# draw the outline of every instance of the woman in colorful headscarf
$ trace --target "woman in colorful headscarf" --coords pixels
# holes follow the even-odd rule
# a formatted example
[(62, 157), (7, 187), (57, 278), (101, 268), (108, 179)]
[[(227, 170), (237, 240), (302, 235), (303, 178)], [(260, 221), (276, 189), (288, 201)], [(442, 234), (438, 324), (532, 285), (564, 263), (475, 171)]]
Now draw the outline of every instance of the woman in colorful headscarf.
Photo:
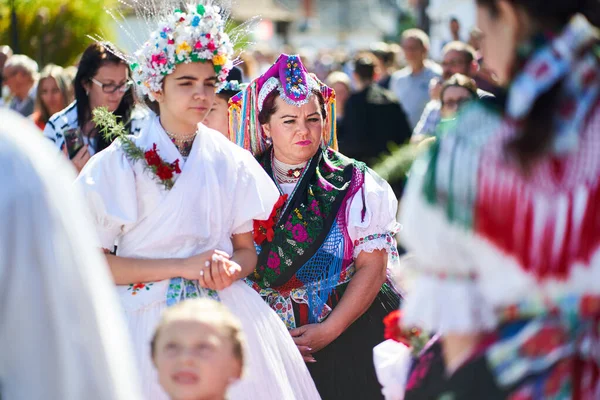
[(418, 276), (403, 305), (402, 323), (406, 327), (418, 326), (441, 335), (442, 339), (429, 345), (411, 364), (409, 376), (400, 377), (393, 385), (406, 382), (405, 393), (398, 392), (389, 399), (600, 399), (600, 283), (600, 38), (593, 25), (600, 26), (600, 5), (599, 1), (527, 0), (478, 0), (478, 25), (484, 33), (483, 48), (487, 62), (508, 89), (506, 103), (501, 113), (474, 104), (462, 110), (454, 124), (448, 123), (426, 155), (413, 166), (401, 213), (403, 243), (414, 255), (414, 268)]
[(397, 202), (389, 185), (364, 165), (335, 151), (335, 93), (306, 71), (299, 57), (282, 54), (271, 68), (230, 101), (232, 139), (253, 152), (282, 195), (278, 212), (272, 214), (270, 219), (255, 225), (254, 238), (260, 249), (256, 271), (250, 277), (254, 287), (282, 318), (307, 362), (321, 396), (326, 399), (374, 399), (382, 397), (372, 363), (372, 347), (383, 338), (382, 317), (398, 303), (399, 295), (386, 284), (388, 264), (398, 258), (394, 236), (398, 229), (395, 219)]
[[(211, 107), (217, 88), (223, 84), (232, 65), (233, 44), (225, 30), (220, 8), (213, 5), (188, 5), (185, 10), (169, 10), (144, 46), (130, 58), (134, 80), (156, 112), (136, 136), (121, 136), (108, 148), (94, 156), (81, 172), (77, 182), (85, 194), (102, 248), (108, 253), (107, 258), (131, 330), (135, 352), (139, 361), (146, 400), (167, 398), (158, 383), (150, 355), (150, 341), (162, 311), (167, 307), (188, 298), (211, 297), (220, 300), (241, 320), (248, 340), (248, 368), (241, 381), (232, 385), (230, 399), (259, 399), (266, 395), (274, 399), (316, 399), (320, 398), (310, 375), (284, 325), (256, 293), (241, 280), (254, 270), (257, 258), (252, 237), (253, 219), (267, 219), (277, 201), (278, 193), (273, 183), (250, 154), (232, 143), (220, 133), (208, 128), (201, 123)], [(196, 360), (211, 358), (212, 350), (209, 345), (189, 351), (168, 343), (165, 351), (180, 368), (171, 376), (165, 376), (159, 383), (180, 398), (190, 398), (205, 377), (198, 376), (194, 368)], [(108, 111), (105, 116), (95, 115), (103, 122), (110, 123)]]

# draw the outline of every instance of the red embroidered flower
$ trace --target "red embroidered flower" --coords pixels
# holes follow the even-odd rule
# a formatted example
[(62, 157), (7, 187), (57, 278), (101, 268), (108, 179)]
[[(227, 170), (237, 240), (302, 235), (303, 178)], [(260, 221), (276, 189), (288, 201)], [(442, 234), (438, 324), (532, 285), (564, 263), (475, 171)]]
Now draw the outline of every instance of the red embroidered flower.
[(160, 165), (159, 165), (156, 171), (156, 175), (163, 181), (172, 179), (173, 177), (173, 171), (169, 165), (162, 164)]
[(146, 161), (149, 166), (160, 166), (162, 162), (162, 161), (157, 151), (157, 145), (153, 143), (153, 147), (152, 149), (145, 152), (144, 155)]
[(211, 51), (213, 51), (217, 48), (216, 47), (213, 41), (210, 41), (207, 46), (207, 49)]
[(145, 284), (143, 283), (137, 283), (133, 285), (133, 289), (136, 290), (144, 289), (145, 288)]
[(260, 245), (266, 240), (269, 242), (273, 240), (274, 236), (274, 231), (273, 227), (275, 223), (271, 217), (267, 220), (254, 220), (254, 231), (253, 238), (256, 244)]
[(181, 172), (181, 170), (179, 164), (179, 159), (176, 159), (171, 165), (171, 167), (174, 171), (175, 173), (180, 174)]
[(288, 195), (280, 196), (267, 220), (254, 220), (254, 232), (253, 237), (256, 244), (260, 245), (266, 240), (270, 243), (274, 237), (274, 227), (277, 221), (278, 214), (284, 205), (287, 200)]

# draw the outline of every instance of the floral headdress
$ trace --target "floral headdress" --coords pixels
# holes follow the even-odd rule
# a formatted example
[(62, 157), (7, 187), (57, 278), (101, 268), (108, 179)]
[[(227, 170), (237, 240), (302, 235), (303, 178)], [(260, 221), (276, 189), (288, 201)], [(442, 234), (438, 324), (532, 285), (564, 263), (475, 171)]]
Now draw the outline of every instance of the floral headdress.
[[(234, 65), (234, 41), (226, 31), (227, 11), (217, 5), (211, 0), (204, 0), (200, 3), (190, 4), (178, 9), (179, 1), (171, 0), (162, 0), (158, 2), (147, 0), (131, 0), (131, 5), (125, 0), (121, 0), (120, 4), (129, 5), (151, 30), (144, 38), (145, 42), (141, 44), (135, 39), (142, 34), (124, 28), (124, 24), (119, 23), (120, 27), (135, 44), (137, 49), (132, 55), (120, 51), (111, 43), (102, 41), (112, 52), (129, 63), (132, 70), (132, 77), (139, 91), (153, 100), (152, 92), (159, 92), (162, 88), (162, 82), (165, 76), (173, 73), (177, 65), (183, 63), (212, 61), (216, 73), (219, 87), (225, 83), (227, 76)], [(122, 14), (116, 17), (111, 9), (106, 11), (118, 22), (125, 19)], [(244, 23), (241, 28), (247, 28)]]
[(164, 76), (172, 73), (177, 64), (202, 61), (212, 61), (218, 77), (218, 81), (222, 83), (226, 81), (226, 77), (233, 66), (233, 46), (228, 35), (224, 31), (224, 22), (220, 14), (220, 8), (213, 5), (205, 6), (201, 4), (195, 5), (189, 4), (187, 8), (187, 13), (177, 8), (165, 22), (161, 23), (159, 29), (153, 32), (149, 40), (133, 56), (137, 60), (130, 65), (133, 72), (133, 77), (143, 93), (151, 98), (151, 92), (157, 92), (161, 90)]
[(324, 97), (328, 116), (328, 126), (323, 138), (324, 144), (330, 147), (337, 148), (335, 107), (335, 93), (333, 89), (325, 85), (313, 74), (309, 74), (298, 55), (281, 54), (276, 62), (271, 66), (267, 72), (250, 83), (244, 91), (231, 98), (229, 103), (230, 121), (230, 139), (254, 154), (261, 154), (268, 148), (262, 128), (258, 120), (258, 116), (262, 109), (266, 98), (273, 90), (278, 90), (280, 97), (289, 104), (299, 107), (309, 102), (313, 94), (312, 90), (319, 90)]

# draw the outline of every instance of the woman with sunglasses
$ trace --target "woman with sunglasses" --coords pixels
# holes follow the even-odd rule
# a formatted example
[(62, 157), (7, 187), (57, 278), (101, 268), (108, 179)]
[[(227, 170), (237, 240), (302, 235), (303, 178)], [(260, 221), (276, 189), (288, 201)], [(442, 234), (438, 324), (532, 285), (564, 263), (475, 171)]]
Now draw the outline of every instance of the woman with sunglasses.
[(85, 50), (82, 56), (74, 83), (75, 101), (66, 108), (50, 118), (44, 130), (44, 135), (54, 142), (70, 158), (79, 172), (92, 156), (110, 145), (98, 131), (92, 120), (92, 110), (98, 107), (105, 107), (125, 122), (131, 133), (135, 133), (139, 131), (141, 123), (145, 116), (142, 112), (134, 112), (134, 97), (129, 68), (127, 64), (109, 51), (100, 43), (94, 43)]

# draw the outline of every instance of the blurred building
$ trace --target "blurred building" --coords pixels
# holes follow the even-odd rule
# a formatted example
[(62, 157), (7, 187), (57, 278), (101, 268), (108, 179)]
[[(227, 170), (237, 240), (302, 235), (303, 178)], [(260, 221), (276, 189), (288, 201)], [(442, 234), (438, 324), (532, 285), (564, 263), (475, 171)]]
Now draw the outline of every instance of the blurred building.
[(289, 44), (298, 49), (311, 49), (315, 50), (342, 47), (349, 49), (365, 48), (375, 41), (380, 41), (383, 37), (396, 34), (399, 11), (399, 0), (277, 0), (281, 6), (293, 12), (296, 18), (290, 29)]

